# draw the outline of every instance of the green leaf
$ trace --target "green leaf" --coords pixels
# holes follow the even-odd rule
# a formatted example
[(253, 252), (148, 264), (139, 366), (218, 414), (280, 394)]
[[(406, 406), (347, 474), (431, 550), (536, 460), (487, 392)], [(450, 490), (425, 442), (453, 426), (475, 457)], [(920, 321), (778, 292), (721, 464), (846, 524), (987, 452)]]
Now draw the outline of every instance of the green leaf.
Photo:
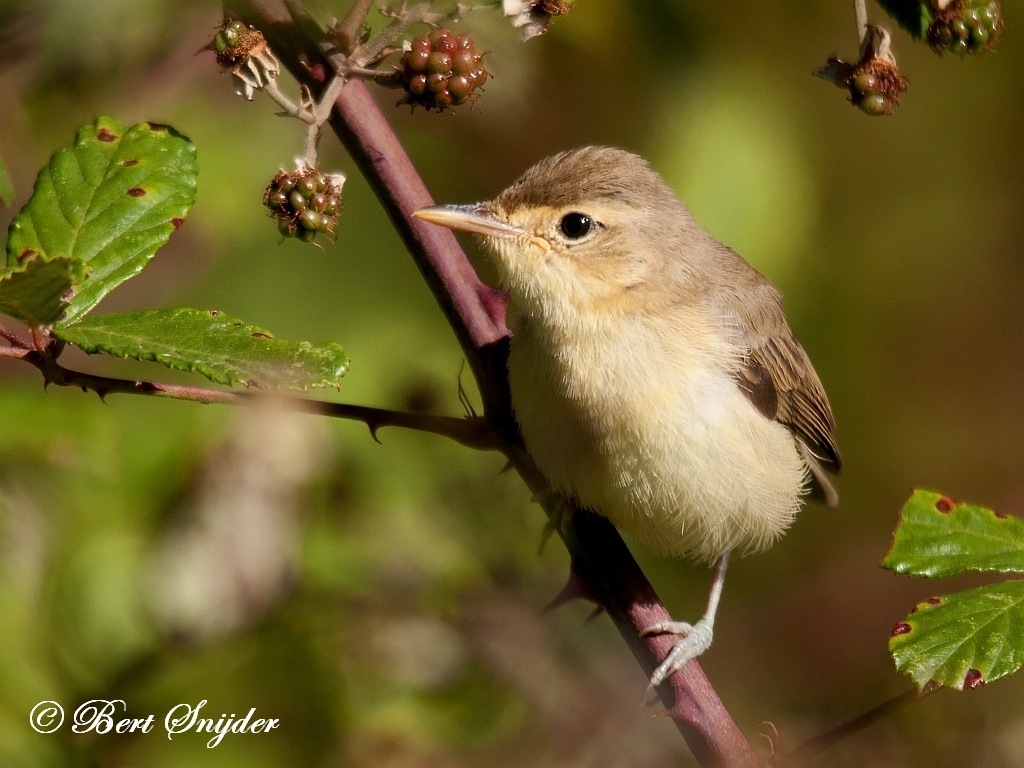
[(64, 323), (73, 324), (119, 284), (139, 273), (183, 220), (194, 202), (197, 172), (196, 149), (190, 141), (167, 126), (143, 123), (126, 130), (116, 120), (103, 117), (79, 130), (75, 143), (57, 152), (39, 175), (32, 197), (12, 222), (7, 247), (8, 268), (38, 254), (44, 260), (68, 256), (89, 266), (88, 274), (78, 278), (76, 292), (68, 307)]
[(310, 387), (338, 386), (350, 362), (337, 343), (314, 343), (277, 340), (267, 331), (216, 311), (177, 308), (92, 316), (72, 325), (63, 325), (53, 331), (55, 336), (92, 354), (101, 352), (124, 358), (157, 362), (170, 368), (199, 373), (216, 382), (227, 385), (242, 384), (263, 389), (283, 388), (304, 390)]
[(903, 508), (892, 547), (882, 563), (884, 567), (901, 573), (930, 577), (946, 577), (968, 571), (983, 571), (1024, 573), (1024, 521), (1015, 517), (997, 514), (983, 507), (965, 504), (931, 491), (917, 490)]
[(7, 207), (13, 202), (15, 194), (14, 193), (13, 185), (3, 162), (0, 159), (0, 207)]
[(27, 325), (36, 327), (53, 323), (61, 316), (67, 306), (67, 297), (75, 281), (81, 279), (84, 268), (81, 263), (67, 257), (62, 257), (54, 259), (28, 258), (25, 263), (6, 272), (0, 279), (0, 312), (16, 318)]
[(933, 15), (928, 3), (923, 0), (879, 0), (879, 4), (889, 16), (896, 20), (899, 25), (917, 40), (924, 40), (927, 30), (933, 19)]
[(918, 605), (914, 612), (894, 627), (888, 646), (898, 669), (909, 675), (921, 689), (931, 682), (961, 690), (993, 681), (1017, 671), (1024, 663), (1024, 580), (1012, 580), (1001, 584), (986, 586), (939, 598), (933, 598)]

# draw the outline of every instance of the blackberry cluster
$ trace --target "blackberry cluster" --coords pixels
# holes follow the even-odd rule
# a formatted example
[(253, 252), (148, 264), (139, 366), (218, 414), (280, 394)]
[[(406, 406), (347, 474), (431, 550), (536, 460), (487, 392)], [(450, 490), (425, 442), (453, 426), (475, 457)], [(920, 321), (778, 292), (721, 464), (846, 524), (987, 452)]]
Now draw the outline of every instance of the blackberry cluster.
[(478, 98), (474, 91), (484, 85), (490, 74), (482, 64), (483, 54), (477, 53), (473, 40), (467, 34), (457, 34), (448, 29), (438, 28), (424, 36), (411, 41), (409, 49), (404, 52), (394, 77), (407, 93), (401, 103), (423, 106), (427, 110), (435, 109), (440, 112)]
[(892, 63), (880, 58), (870, 58), (857, 65), (846, 80), (852, 103), (866, 113), (873, 116), (890, 115), (899, 104), (900, 98), (907, 87), (907, 82)]
[(938, 13), (927, 29), (926, 36), (929, 46), (938, 53), (947, 51), (961, 55), (968, 54), (977, 54), (993, 47), (1002, 29), (1002, 14), (999, 0), (955, 0)]
[(318, 232), (326, 232), (332, 235), (342, 207), (340, 189), (334, 184), (329, 176), (314, 168), (304, 168), (297, 171), (288, 172), (284, 171), (279, 172), (265, 190), (264, 203), (277, 223), (280, 233), (287, 237), (296, 237), (304, 241), (312, 241)]

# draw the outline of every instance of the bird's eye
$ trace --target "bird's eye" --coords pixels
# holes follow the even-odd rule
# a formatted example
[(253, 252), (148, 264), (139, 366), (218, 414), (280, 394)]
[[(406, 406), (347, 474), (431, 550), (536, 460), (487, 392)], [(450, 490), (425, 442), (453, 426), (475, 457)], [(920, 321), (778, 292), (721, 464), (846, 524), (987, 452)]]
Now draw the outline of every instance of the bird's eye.
[(591, 218), (583, 213), (574, 212), (565, 215), (560, 222), (560, 231), (567, 237), (571, 239), (579, 239), (585, 236), (591, 231), (593, 223)]

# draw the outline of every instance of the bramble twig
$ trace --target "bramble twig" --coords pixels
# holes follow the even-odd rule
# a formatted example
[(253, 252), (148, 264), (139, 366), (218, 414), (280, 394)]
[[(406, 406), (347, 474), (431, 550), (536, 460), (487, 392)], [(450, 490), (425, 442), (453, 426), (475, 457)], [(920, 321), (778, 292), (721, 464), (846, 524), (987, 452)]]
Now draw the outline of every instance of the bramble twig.
[[(503, 436), (481, 417), (460, 418), (440, 415), (411, 413), (358, 405), (331, 402), (274, 393), (242, 392), (205, 387), (123, 379), (91, 374), (66, 368), (60, 365), (55, 356), (20, 343), (10, 347), (0, 347), (0, 356), (25, 360), (40, 370), (47, 385), (74, 387), (94, 392), (104, 399), (111, 394), (145, 395), (208, 404), (235, 405), (252, 405), (259, 401), (271, 401), (285, 409), (335, 418), (358, 421), (366, 424), (375, 440), (378, 429), (384, 427), (398, 427), (438, 435), (475, 449), (505, 451), (507, 446)], [(0, 327), (0, 335), (6, 335)]]

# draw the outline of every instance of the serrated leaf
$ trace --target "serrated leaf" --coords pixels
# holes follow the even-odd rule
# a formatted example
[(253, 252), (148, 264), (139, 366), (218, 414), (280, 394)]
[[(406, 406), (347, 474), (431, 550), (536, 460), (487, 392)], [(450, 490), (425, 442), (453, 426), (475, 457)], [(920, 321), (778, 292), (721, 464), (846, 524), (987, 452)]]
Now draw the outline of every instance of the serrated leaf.
[(88, 274), (79, 281), (63, 322), (70, 325), (85, 314), (116, 286), (140, 272), (183, 220), (194, 202), (197, 172), (196, 149), (188, 139), (166, 126), (144, 123), (125, 130), (118, 121), (104, 117), (80, 129), (74, 144), (57, 152), (39, 174), (32, 197), (11, 223), (7, 249), (7, 262), (9, 267), (37, 255), (45, 260), (61, 256), (71, 257), (89, 266)]
[(916, 490), (902, 510), (892, 547), (882, 563), (884, 567), (901, 573), (930, 577), (945, 577), (968, 571), (982, 571), (1024, 573), (1024, 520), (1010, 516), (997, 514), (986, 508), (962, 503), (932, 491)]
[(923, 0), (878, 0), (880, 5), (890, 17), (896, 20), (899, 25), (917, 40), (925, 39), (926, 32), (933, 19), (932, 13), (928, 3)]
[(1017, 671), (1024, 663), (1024, 580), (1014, 580), (995, 585), (986, 586), (923, 602), (905, 620), (894, 627), (888, 646), (898, 669), (909, 675), (920, 688), (931, 682), (960, 690), (993, 681)]
[(104, 353), (124, 358), (157, 362), (170, 368), (199, 373), (216, 382), (227, 385), (242, 384), (263, 389), (306, 389), (311, 387), (338, 386), (350, 362), (338, 344), (277, 340), (267, 331), (216, 311), (178, 308), (92, 316), (72, 325), (55, 328), (54, 335), (91, 353)]
[(9, 271), (0, 278), (0, 312), (15, 318), (30, 326), (41, 326), (53, 323), (61, 316), (67, 306), (67, 297), (74, 282), (81, 279), (84, 265), (68, 257), (59, 257), (54, 259), (30, 258), (23, 264)]

